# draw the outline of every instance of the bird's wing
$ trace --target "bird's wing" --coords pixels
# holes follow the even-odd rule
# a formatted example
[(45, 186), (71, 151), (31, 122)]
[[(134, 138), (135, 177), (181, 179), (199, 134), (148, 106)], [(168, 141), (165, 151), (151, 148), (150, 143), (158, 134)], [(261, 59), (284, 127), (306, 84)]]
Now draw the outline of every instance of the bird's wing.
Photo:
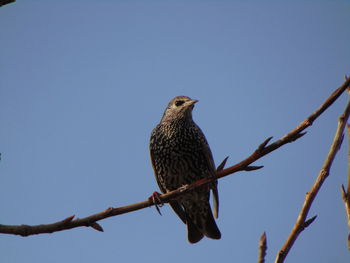
[[(210, 175), (215, 177), (216, 173), (215, 164), (213, 158), (209, 145), (203, 133), (199, 127), (197, 125), (198, 129), (198, 130), (201, 134), (200, 138), (202, 138), (201, 143), (202, 148), (205, 156), (205, 158), (207, 161), (208, 167), (211, 174)], [(218, 186), (218, 182), (216, 179), (210, 186), (211, 189), (213, 194), (213, 213), (215, 218), (218, 218), (219, 210), (219, 201)]]
[[(186, 224), (186, 214), (183, 208), (178, 201), (174, 200), (172, 201), (170, 201), (169, 204), (181, 220)], [(151, 144), (150, 149), (150, 154), (152, 165), (156, 179), (158, 185), (162, 193), (166, 193), (166, 190), (162, 185), (159, 179), (158, 172), (155, 163), (155, 155)]]
[(219, 214), (219, 201), (218, 186), (218, 182), (219, 181), (215, 180), (212, 185), (211, 188), (213, 195), (213, 214), (215, 218), (218, 218)]
[(171, 201), (169, 203), (172, 208), (180, 219), (186, 224), (186, 218), (187, 218), (185, 210), (183, 208), (179, 202), (175, 200)]

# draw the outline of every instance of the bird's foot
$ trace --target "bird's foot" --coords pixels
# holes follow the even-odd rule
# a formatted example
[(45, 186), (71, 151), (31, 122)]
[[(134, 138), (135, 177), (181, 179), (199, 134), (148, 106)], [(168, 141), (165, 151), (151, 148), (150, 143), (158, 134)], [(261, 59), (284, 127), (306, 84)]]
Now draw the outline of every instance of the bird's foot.
[(164, 204), (160, 198), (160, 196), (161, 194), (155, 191), (149, 198), (150, 201), (155, 205), (157, 212), (161, 215), (162, 215), (160, 211), (160, 206), (161, 208)]

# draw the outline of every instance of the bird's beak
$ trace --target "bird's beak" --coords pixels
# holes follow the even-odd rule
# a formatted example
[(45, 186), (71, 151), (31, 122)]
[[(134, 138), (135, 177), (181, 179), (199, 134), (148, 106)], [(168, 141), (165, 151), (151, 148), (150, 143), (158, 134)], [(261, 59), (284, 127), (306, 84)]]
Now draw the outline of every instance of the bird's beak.
[(197, 100), (191, 100), (187, 103), (189, 103), (189, 105), (193, 105), (199, 101)]

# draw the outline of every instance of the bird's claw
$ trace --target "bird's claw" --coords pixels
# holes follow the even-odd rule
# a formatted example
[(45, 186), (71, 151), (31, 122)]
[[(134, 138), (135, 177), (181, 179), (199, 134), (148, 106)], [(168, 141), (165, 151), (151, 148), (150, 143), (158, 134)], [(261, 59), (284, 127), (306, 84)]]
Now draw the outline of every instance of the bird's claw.
[(154, 193), (149, 197), (149, 199), (154, 205), (157, 211), (160, 215), (162, 215), (160, 209), (164, 204), (160, 198), (160, 193), (156, 192), (152, 192)]

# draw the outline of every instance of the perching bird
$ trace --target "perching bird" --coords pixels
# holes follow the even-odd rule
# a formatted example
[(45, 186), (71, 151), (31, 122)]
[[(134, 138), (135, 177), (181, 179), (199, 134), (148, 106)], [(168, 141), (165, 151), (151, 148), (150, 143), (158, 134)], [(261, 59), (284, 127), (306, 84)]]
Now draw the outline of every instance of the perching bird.
[[(150, 153), (155, 176), (160, 189), (164, 193), (174, 190), (184, 185), (192, 183), (202, 178), (213, 176), (215, 175), (215, 167), (211, 151), (204, 135), (200, 128), (196, 125), (192, 118), (192, 112), (194, 105), (197, 101), (185, 96), (179, 96), (172, 99), (168, 105), (159, 124), (153, 129), (150, 140)], [(169, 202), (174, 211), (187, 226), (188, 234), (188, 239), (190, 243), (195, 243), (201, 240), (205, 236), (214, 239), (220, 239), (221, 235), (213, 216), (209, 202), (210, 190), (208, 186), (204, 186), (198, 188), (191, 192), (181, 196), (176, 200)], [(218, 217), (218, 200), (217, 181), (210, 186), (213, 192), (214, 210), (215, 217)]]

